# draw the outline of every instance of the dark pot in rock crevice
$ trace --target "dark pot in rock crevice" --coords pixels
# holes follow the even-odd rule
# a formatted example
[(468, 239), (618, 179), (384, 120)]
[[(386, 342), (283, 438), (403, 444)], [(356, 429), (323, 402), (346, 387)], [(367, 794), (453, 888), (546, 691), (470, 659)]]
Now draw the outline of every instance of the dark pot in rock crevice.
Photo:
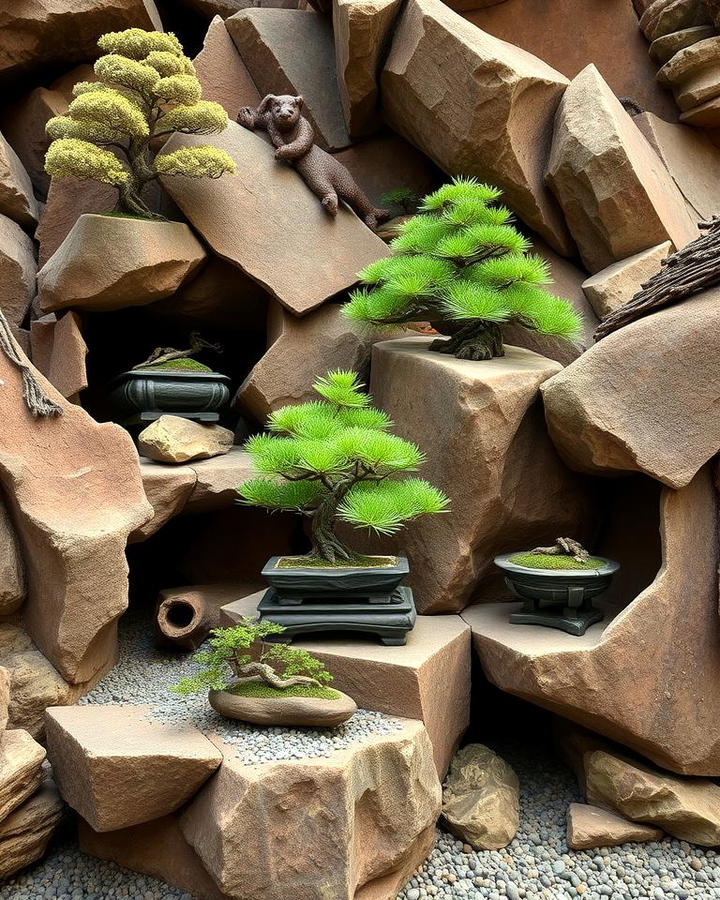
[(127, 371), (116, 378), (111, 387), (110, 400), (121, 416), (123, 425), (133, 425), (151, 422), (163, 415), (170, 414), (202, 422), (218, 422), (220, 410), (227, 405), (230, 397), (230, 378), (217, 372), (163, 370), (147, 368)]

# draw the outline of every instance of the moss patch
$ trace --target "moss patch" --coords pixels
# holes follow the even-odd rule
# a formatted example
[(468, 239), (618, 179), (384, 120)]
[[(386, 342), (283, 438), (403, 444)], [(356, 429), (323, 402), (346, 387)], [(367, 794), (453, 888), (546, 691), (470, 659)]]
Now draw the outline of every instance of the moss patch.
[(318, 568), (339, 569), (362, 568), (383, 568), (395, 566), (397, 562), (397, 557), (383, 557), (357, 556), (350, 560), (341, 560), (333, 563), (313, 557), (301, 556), (297, 557), (282, 557), (275, 566), (279, 569), (294, 568)]
[(169, 360), (159, 364), (147, 364), (144, 368), (156, 370), (175, 371), (192, 371), (211, 372), (212, 370), (207, 366), (191, 358), (180, 358), (182, 359)]
[(340, 697), (340, 693), (333, 689), (321, 686), (303, 685), (294, 685), (285, 689), (279, 689), (272, 686), (258, 682), (252, 682), (247, 684), (235, 685), (228, 692), (234, 695), (253, 698), (276, 699), (300, 697), (330, 700), (336, 700)]
[(591, 557), (585, 562), (578, 562), (569, 556), (534, 554), (527, 552), (517, 554), (509, 558), (509, 562), (530, 568), (552, 570), (593, 570), (601, 568), (605, 565), (603, 560)]

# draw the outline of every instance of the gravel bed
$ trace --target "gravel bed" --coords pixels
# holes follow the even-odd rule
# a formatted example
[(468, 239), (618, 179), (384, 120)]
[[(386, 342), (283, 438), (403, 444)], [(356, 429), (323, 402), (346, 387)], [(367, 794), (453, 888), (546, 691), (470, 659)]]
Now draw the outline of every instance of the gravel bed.
[(179, 679), (197, 671), (190, 654), (160, 651), (153, 646), (152, 624), (144, 612), (132, 611), (122, 618), (120, 630), (120, 662), (92, 691), (79, 700), (79, 704), (117, 704), (150, 705), (149, 717), (162, 722), (192, 724), (205, 734), (215, 734), (236, 748), (236, 754), (244, 763), (261, 763), (284, 759), (330, 756), (334, 752), (371, 735), (390, 734), (404, 727), (397, 719), (378, 712), (359, 709), (348, 722), (331, 729), (295, 729), (255, 726), (227, 719), (219, 715), (209, 706), (205, 692), (183, 698), (169, 690)]

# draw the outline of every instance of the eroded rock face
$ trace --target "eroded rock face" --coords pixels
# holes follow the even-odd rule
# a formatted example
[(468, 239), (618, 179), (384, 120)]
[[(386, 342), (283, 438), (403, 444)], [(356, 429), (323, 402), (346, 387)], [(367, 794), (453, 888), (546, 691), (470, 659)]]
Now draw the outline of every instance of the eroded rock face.
[(635, 821), (649, 823), (663, 829), (676, 838), (704, 846), (717, 846), (720, 842), (720, 787), (710, 780), (681, 778), (599, 750), (586, 754), (585, 763), (587, 794), (590, 802), (606, 806)]
[(16, 153), (4, 137), (0, 134), (0, 214), (8, 217), (26, 228), (33, 228), (37, 222), (39, 210), (38, 205), (33, 193), (32, 183), (29, 176)]
[(717, 64), (720, 45), (720, 36), (713, 36), (702, 40), (677, 52), (658, 72), (657, 77), (660, 83), (672, 89), (676, 101), (681, 111), (687, 111), (716, 98), (720, 95), (720, 69)]
[(568, 809), (567, 820), (567, 843), (569, 848), (577, 850), (617, 846), (629, 842), (654, 841), (662, 839), (663, 832), (660, 828), (631, 821), (608, 810), (595, 806), (577, 803), (572, 803)]
[(591, 501), (585, 482), (574, 477), (561, 462), (547, 436), (538, 402), (539, 385), (559, 371), (560, 364), (523, 349), (507, 346), (505, 357), (487, 362), (466, 362), (427, 349), (430, 340), (422, 337), (377, 343), (373, 351), (371, 392), (377, 405), (391, 416), (397, 433), (421, 446), (428, 457), (419, 474), (448, 493), (453, 509), (448, 515), (424, 516), (409, 524), (397, 537), (373, 540), (374, 552), (402, 551), (410, 559), (411, 573), (409, 579), (420, 612), (457, 612), (483, 592), (484, 586), (494, 572), (493, 557), (507, 547), (542, 542), (543, 535), (583, 532), (587, 526)]
[(710, 25), (701, 25), (681, 29), (655, 39), (651, 44), (649, 51), (651, 58), (661, 65), (667, 62), (679, 51), (715, 34), (715, 28)]
[(562, 216), (543, 181), (554, 113), (568, 81), (564, 76), (529, 53), (493, 37), (469, 23), (438, 0), (412, 0), (406, 6), (395, 32), (390, 54), (381, 77), (383, 115), (391, 126), (434, 160), (448, 174), (475, 175), (502, 188), (505, 202), (555, 249), (567, 255), (573, 249)]
[(0, 215), (0, 309), (12, 325), (20, 326), (35, 294), (35, 280), (37, 268), (35, 258), (33, 242), (16, 222), (4, 215)]
[(285, 306), (297, 315), (304, 315), (333, 295), (355, 283), (358, 271), (370, 262), (389, 254), (386, 245), (347, 209), (341, 207), (335, 220), (328, 216), (317, 199), (292, 169), (274, 160), (272, 148), (258, 135), (233, 123), (221, 134), (198, 138), (190, 136), (173, 136), (165, 146), (168, 151), (207, 142), (228, 152), (237, 162), (238, 174), (213, 181), (172, 178), (163, 179), (164, 187), (216, 254), (237, 266), (266, 288)]
[(516, 834), (519, 823), (519, 782), (513, 768), (487, 747), (480, 744), (470, 744), (461, 749), (453, 759), (443, 791), (442, 820), (451, 833), (477, 850), (497, 850), (507, 846)]
[(42, 781), (41, 767), (46, 755), (44, 748), (33, 739), (28, 732), (20, 729), (5, 730), (0, 737), (0, 822), (37, 790)]
[(10, 674), (6, 668), (0, 666), (0, 734), (4, 731), (7, 726), (8, 718), (8, 709), (10, 698)]
[(41, 858), (56, 827), (60, 822), (63, 809), (63, 803), (51, 779), (47, 779), (41, 788), (0, 823), (0, 878), (6, 878), (16, 872)]
[[(435, 771), (430, 742), (422, 724), (406, 719), (404, 728), (387, 736), (373, 736), (325, 759), (280, 761), (266, 765), (242, 765), (230, 747), (219, 771), (186, 809), (180, 820), (181, 831), (221, 890), (231, 897), (265, 896), (268, 900), (322, 900), (327, 897), (375, 896), (392, 897), (426, 856), (433, 842), (434, 826), (440, 807), (440, 784)], [(282, 878), (268, 878), (268, 872), (282, 871)], [(232, 849), (243, 846), (242, 854)]]
[(645, 6), (640, 19), (640, 27), (648, 40), (653, 41), (682, 29), (696, 26), (712, 24), (711, 16), (704, 0), (655, 0)]
[(196, 459), (206, 459), (228, 453), (234, 443), (234, 432), (215, 424), (206, 424), (171, 415), (165, 415), (160, 417), (143, 430), (138, 437), (138, 446), (141, 454), (147, 458), (160, 462), (171, 463), (183, 463)]
[(23, 550), (27, 569), (28, 598), (24, 611), (24, 623), (38, 647), (66, 680), (74, 684), (88, 681), (114, 658), (116, 643), (116, 621), (127, 605), (127, 564), (124, 553), (127, 535), (153, 514), (142, 489), (135, 447), (128, 433), (114, 424), (98, 424), (80, 408), (67, 402), (38, 372), (34, 372), (48, 395), (64, 409), (62, 417), (33, 419), (24, 401), (21, 375), (4, 354), (0, 354), (0, 408), (4, 425), (0, 432), (0, 476)]
[(9, 615), (19, 609), (25, 599), (26, 592), (25, 569), (14, 527), (10, 519), (4, 499), (0, 494), (0, 616)]
[(43, 266), (62, 244), (81, 215), (108, 212), (114, 209), (119, 194), (113, 186), (74, 178), (51, 178), (47, 200), (42, 212), (35, 236), (39, 243), (39, 265)]
[(662, 261), (673, 251), (671, 242), (661, 244), (613, 264), (597, 273), (582, 283), (582, 289), (598, 317), (602, 319), (619, 309), (633, 297), (650, 277), (660, 271)]
[[(202, 49), (194, 61), (197, 76), (202, 86), (203, 99), (219, 102), (223, 107), (231, 120), (236, 121), (239, 110), (242, 106), (257, 107), (262, 99), (225, 26), (223, 19), (217, 14), (213, 19), (206, 34)], [(232, 15), (237, 9), (227, 14)]]
[(196, 271), (206, 258), (205, 250), (185, 224), (176, 222), (159, 222), (86, 214), (79, 218), (62, 244), (38, 273), (38, 300), (41, 311), (48, 312), (70, 307), (104, 311), (147, 304), (171, 295)]
[(31, 322), (30, 344), (33, 363), (63, 396), (75, 403), (79, 402), (78, 394), (88, 386), (87, 372), (85, 361), (88, 349), (82, 335), (80, 317), (72, 311), (68, 311), (58, 319), (53, 313)]
[(596, 272), (619, 260), (668, 240), (679, 249), (698, 235), (695, 224), (688, 213), (682, 196), (662, 163), (595, 67), (591, 64), (578, 74), (566, 91), (557, 112), (546, 180), (558, 200), (584, 263), (590, 272)]
[(223, 757), (213, 744), (192, 726), (172, 726), (146, 718), (147, 707), (85, 705), (81, 706), (49, 708), (46, 714), (48, 754), (59, 789), (64, 799), (97, 831), (111, 831), (154, 819), (173, 812), (192, 796), (220, 765)]
[(567, 463), (580, 471), (608, 474), (632, 471), (644, 472), (675, 489), (687, 485), (720, 446), (720, 421), (715, 413), (720, 392), (720, 372), (714, 362), (720, 349), (720, 289), (711, 289), (676, 305), (640, 319), (606, 337), (565, 370), (553, 378), (542, 388), (547, 422), (552, 439)]

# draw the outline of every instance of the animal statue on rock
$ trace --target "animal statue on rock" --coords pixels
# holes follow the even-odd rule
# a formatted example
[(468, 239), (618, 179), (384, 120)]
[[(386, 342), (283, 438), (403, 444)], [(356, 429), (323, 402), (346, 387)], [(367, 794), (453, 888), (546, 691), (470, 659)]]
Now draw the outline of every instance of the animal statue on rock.
[(315, 144), (313, 127), (302, 114), (303, 97), (299, 96), (268, 94), (257, 109), (243, 107), (239, 113), (237, 122), (250, 130), (259, 129), (267, 131), (275, 150), (275, 158), (290, 163), (301, 175), (314, 194), (319, 197), (326, 212), (332, 216), (337, 214), (339, 200), (344, 200), (371, 229), (375, 230), (380, 222), (387, 218), (387, 211), (375, 207), (343, 164)]

